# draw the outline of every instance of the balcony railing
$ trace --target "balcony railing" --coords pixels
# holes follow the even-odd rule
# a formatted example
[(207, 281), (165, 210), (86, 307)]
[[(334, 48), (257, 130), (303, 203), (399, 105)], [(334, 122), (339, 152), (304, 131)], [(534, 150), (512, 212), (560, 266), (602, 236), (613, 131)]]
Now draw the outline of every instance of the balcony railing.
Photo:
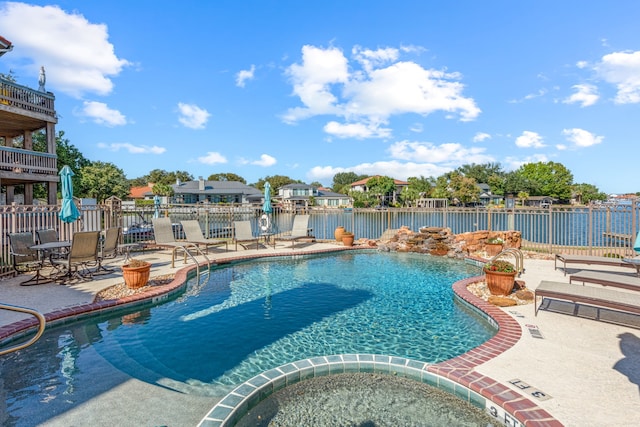
[(57, 175), (57, 156), (50, 153), (36, 152), (22, 149), (0, 146), (0, 170), (13, 172), (19, 174), (25, 173), (51, 175)]
[(0, 79), (0, 104), (11, 106), (24, 110), (42, 114), (56, 118), (56, 113), (54, 109), (54, 102), (55, 98), (52, 93), (39, 91), (23, 86), (14, 83), (6, 80)]

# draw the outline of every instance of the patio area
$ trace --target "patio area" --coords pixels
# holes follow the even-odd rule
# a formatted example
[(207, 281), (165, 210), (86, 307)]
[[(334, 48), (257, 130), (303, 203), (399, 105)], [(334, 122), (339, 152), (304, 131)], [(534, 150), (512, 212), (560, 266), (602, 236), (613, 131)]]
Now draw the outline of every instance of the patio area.
[[(602, 311), (600, 317), (625, 322), (628, 327), (592, 319), (596, 314), (594, 309), (581, 308), (578, 315), (573, 315), (574, 304), (555, 302), (534, 315), (534, 304), (516, 306), (499, 309), (513, 318), (522, 330), (521, 337), (513, 347), (474, 368), (476, 372), (491, 378), (543, 408), (564, 425), (597, 426), (626, 426), (640, 423), (640, 413), (637, 409), (640, 402), (640, 317)], [(81, 425), (90, 421), (94, 425), (196, 425), (216, 402), (210, 398), (190, 396), (131, 379), (64, 414), (53, 415), (47, 425)], [(25, 279), (24, 275), (0, 282), (0, 302), (33, 308), (43, 313), (70, 312), (93, 303), (97, 294), (107, 288), (123, 282), (119, 266), (123, 263), (120, 257), (105, 264), (115, 269), (113, 273), (97, 276), (95, 280), (63, 286), (53, 283), (27, 287), (19, 286), (19, 282)], [(333, 243), (313, 243), (291, 250), (291, 245), (235, 251), (210, 250), (210, 258), (215, 261), (278, 254), (289, 255), (341, 249)], [(526, 270), (520, 279), (533, 290), (541, 280), (568, 281), (561, 270), (554, 270), (554, 261), (526, 258), (524, 264)], [(184, 265), (179, 261), (172, 270), (170, 250), (152, 250), (132, 254), (137, 258), (152, 263), (151, 278), (175, 274), (184, 275)], [(28, 316), (4, 311), (0, 312), (0, 337), (5, 337), (12, 324)], [(599, 266), (590, 268), (604, 271), (620, 271), (620, 268)], [(141, 393), (149, 398), (139, 400), (125, 397)]]

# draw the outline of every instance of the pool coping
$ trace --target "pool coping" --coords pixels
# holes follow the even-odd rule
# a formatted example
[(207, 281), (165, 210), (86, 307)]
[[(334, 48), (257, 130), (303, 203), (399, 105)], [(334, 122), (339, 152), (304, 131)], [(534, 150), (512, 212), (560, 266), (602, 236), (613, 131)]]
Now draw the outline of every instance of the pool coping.
[[(474, 370), (475, 367), (493, 359), (516, 344), (522, 336), (522, 330), (518, 322), (505, 312), (472, 294), (466, 286), (484, 280), (484, 276), (476, 276), (455, 282), (452, 286), (456, 298), (498, 328), (497, 334), (481, 345), (463, 354), (448, 360), (434, 364), (412, 361), (412, 363), (424, 364), (425, 378), (437, 377), (436, 383), (448, 384), (442, 389), (460, 397), (468, 395), (467, 401), (478, 402), (480, 398), (485, 399), (486, 409), (497, 421), (509, 426), (561, 426), (563, 425), (545, 410), (516, 391), (497, 381)], [(168, 299), (184, 290), (187, 280), (196, 269), (197, 265), (190, 265), (177, 271), (172, 282), (155, 287), (144, 293), (129, 296), (114, 300), (108, 300), (70, 307), (44, 314), (47, 323), (55, 325), (102, 312), (133, 307), (137, 305), (154, 304)], [(357, 247), (316, 250), (299, 250), (292, 254), (278, 253), (244, 255), (215, 261), (211, 264), (223, 265), (235, 262), (270, 257), (293, 257), (351, 250), (370, 250), (376, 247)], [(37, 327), (37, 319), (28, 318), (0, 327), (0, 344), (27, 334)], [(406, 367), (410, 360), (392, 356), (378, 355), (369, 355), (375, 357), (389, 358), (389, 367), (386, 373), (398, 374), (397, 369), (404, 369), (405, 373), (409, 372)], [(215, 418), (208, 418), (226, 398), (223, 398), (203, 419), (199, 425), (206, 427), (223, 426), (216, 412)], [(465, 257), (466, 261), (481, 266), (486, 260), (474, 257)], [(249, 383), (252, 379), (237, 387), (255, 387)], [(391, 359), (402, 359), (401, 364), (391, 363)], [(336, 359), (327, 360), (327, 364), (338, 363)], [(272, 381), (283, 381), (277, 374)], [(256, 395), (255, 391), (246, 398), (253, 399)], [(383, 368), (378, 365), (379, 372), (386, 372)], [(327, 357), (340, 357), (349, 355), (324, 356)], [(199, 266), (207, 266), (206, 261)], [(240, 400), (237, 405), (245, 405)], [(380, 361), (384, 365), (388, 362)]]

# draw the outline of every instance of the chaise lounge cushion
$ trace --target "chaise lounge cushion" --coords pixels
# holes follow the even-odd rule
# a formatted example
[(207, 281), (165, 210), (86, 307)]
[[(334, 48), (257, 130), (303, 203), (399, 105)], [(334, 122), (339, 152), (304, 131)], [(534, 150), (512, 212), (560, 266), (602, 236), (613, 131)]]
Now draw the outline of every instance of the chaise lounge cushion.
[[(542, 297), (541, 306), (545, 297), (552, 299), (568, 300), (577, 303), (583, 303), (589, 305), (608, 308), (616, 310), (640, 314), (640, 293), (621, 291), (590, 286), (579, 286), (574, 284), (549, 281), (541, 281), (535, 291), (535, 297)], [(539, 307), (536, 302), (534, 305), (536, 316)]]
[(617, 273), (610, 273), (594, 271), (580, 271), (570, 276), (570, 283), (576, 282), (601, 284), (603, 286), (608, 286), (631, 290), (640, 291), (640, 277)]

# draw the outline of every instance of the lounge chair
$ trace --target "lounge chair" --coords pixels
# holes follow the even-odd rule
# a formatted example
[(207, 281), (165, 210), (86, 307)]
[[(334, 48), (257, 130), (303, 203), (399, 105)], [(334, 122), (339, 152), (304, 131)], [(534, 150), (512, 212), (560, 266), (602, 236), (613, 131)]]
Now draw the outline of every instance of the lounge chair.
[(114, 259), (119, 255), (118, 244), (121, 232), (121, 227), (110, 227), (105, 231), (105, 235), (103, 243), (100, 248), (98, 260), (98, 267), (94, 273), (95, 274), (99, 272), (110, 273), (114, 271), (112, 268), (107, 268), (103, 265), (103, 261), (107, 259)]
[(54, 280), (58, 281), (67, 282), (75, 278), (82, 281), (93, 279), (93, 273), (89, 268), (99, 265), (98, 256), (100, 235), (100, 231), (82, 231), (73, 233), (69, 255), (65, 258), (55, 258), (51, 259), (52, 265), (58, 270)]
[(620, 258), (598, 256), (578, 255), (556, 254), (554, 262), (554, 269), (557, 269), (558, 262), (562, 262), (565, 276), (566, 274), (566, 265), (570, 264), (605, 265), (609, 266), (626, 267), (636, 268), (633, 264), (625, 262)]
[(612, 273), (593, 271), (580, 271), (571, 275), (569, 279), (570, 283), (577, 282), (588, 283), (592, 283), (601, 285), (637, 291), (640, 291), (640, 278), (636, 276), (632, 276), (619, 273)]
[(234, 234), (233, 238), (235, 245), (236, 252), (239, 245), (248, 250), (248, 246), (255, 242), (256, 246), (256, 251), (259, 247), (259, 238), (254, 236), (253, 233), (251, 223), (250, 221), (234, 221)]
[(197, 254), (201, 252), (196, 244), (185, 241), (177, 241), (174, 236), (173, 227), (170, 218), (153, 218), (152, 221), (156, 246), (168, 248), (172, 249), (172, 256), (171, 267), (175, 268), (175, 258), (178, 251), (183, 251), (184, 257), (184, 262), (186, 265), (187, 259), (187, 254), (190, 249), (194, 249)]
[(198, 221), (196, 220), (184, 220), (186, 221), (181, 221), (182, 227), (188, 242), (193, 243), (197, 245), (201, 245), (205, 247), (205, 250), (208, 254), (208, 246), (225, 246), (225, 251), (228, 251), (228, 242), (224, 240), (205, 238), (203, 234)]
[(602, 307), (636, 314), (640, 314), (640, 293), (620, 291), (590, 286), (577, 286), (574, 284), (549, 281), (541, 281), (535, 290), (534, 311), (536, 316), (539, 309), (537, 302), (537, 296), (542, 298), (540, 306), (544, 303), (544, 298), (565, 300), (597, 307)]
[(302, 239), (315, 239), (314, 236), (309, 233), (309, 215), (297, 215), (294, 217), (292, 229), (288, 235), (283, 235), (276, 238), (277, 240), (292, 241), (292, 249), (296, 248), (295, 247), (295, 242)]

